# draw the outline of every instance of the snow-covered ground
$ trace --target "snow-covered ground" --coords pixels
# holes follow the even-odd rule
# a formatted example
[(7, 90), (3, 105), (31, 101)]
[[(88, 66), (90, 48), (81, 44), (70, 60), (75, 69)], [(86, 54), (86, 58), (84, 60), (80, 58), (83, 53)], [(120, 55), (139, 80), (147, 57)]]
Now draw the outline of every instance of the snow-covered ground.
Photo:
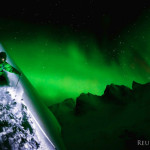
[(30, 150), (28, 149), (34, 150), (39, 148), (40, 146), (40, 142), (37, 136), (36, 130), (31, 117), (27, 110), (27, 108), (23, 103), (23, 101), (12, 96), (13, 89), (9, 87), (0, 87), (0, 132), (0, 146), (2, 149), (23, 150)]
[(9, 149), (16, 150), (52, 150), (54, 149), (52, 145), (48, 144), (46, 137), (44, 136), (35, 121), (32, 115), (25, 104), (24, 105), (24, 101), (22, 98), (23, 91), (20, 91), (20, 92), (16, 94), (16, 87), (4, 86), (0, 88), (0, 149), (5, 150)]
[[(28, 85), (28, 81), (26, 80), (24, 75), (22, 75), (19, 79), (19, 76), (12, 73), (6, 72), (6, 74), (8, 78), (9, 85), (1, 86), (1, 83), (0, 86), (0, 150), (6, 149), (19, 150), (36, 150), (34, 149), (43, 150), (52, 150), (56, 149), (54, 145), (51, 141), (51, 135), (50, 131), (46, 131), (52, 128), (53, 124), (56, 126), (56, 130), (54, 131), (58, 131), (56, 124), (51, 121), (52, 119), (47, 114), (47, 118), (43, 121), (43, 116), (39, 118), (38, 109), (35, 107), (38, 106), (44, 111), (45, 107), (43, 107), (39, 104), (37, 99), (34, 101), (37, 103), (33, 103), (33, 99), (32, 99), (34, 94), (31, 94), (31, 86), (26, 86), (24, 85), (26, 81)], [(7, 62), (17, 69), (18, 69), (17, 66), (12, 62), (7, 53)], [(6, 52), (2, 46), (0, 43), (0, 51), (2, 51)], [(48, 119), (50, 119), (50, 123), (47, 124), (47, 123)], [(47, 113), (43, 113), (44, 117)], [(56, 137), (59, 136), (56, 132)], [(25, 79), (24, 83), (22, 80), (24, 80)], [(48, 132), (49, 134), (46, 133)]]

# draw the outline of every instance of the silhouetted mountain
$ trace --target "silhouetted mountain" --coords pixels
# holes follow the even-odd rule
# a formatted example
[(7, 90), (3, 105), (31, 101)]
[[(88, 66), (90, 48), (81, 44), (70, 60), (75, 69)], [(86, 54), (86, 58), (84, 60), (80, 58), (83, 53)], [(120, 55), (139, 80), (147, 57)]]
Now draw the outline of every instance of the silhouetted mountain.
[[(88, 93), (86, 94), (81, 94), (76, 100), (68, 99), (61, 103), (53, 105), (49, 107), (58, 120), (62, 128), (62, 136), (64, 140), (66, 146), (68, 150), (98, 150), (102, 149), (107, 150), (141, 150), (150, 149), (150, 91), (150, 83), (144, 84), (140, 84), (133, 81), (132, 89), (122, 85), (121, 86), (112, 84), (107, 86), (102, 96), (99, 96)], [(143, 145), (145, 141), (147, 141), (147, 145)], [(142, 140), (144, 141), (142, 147)]]

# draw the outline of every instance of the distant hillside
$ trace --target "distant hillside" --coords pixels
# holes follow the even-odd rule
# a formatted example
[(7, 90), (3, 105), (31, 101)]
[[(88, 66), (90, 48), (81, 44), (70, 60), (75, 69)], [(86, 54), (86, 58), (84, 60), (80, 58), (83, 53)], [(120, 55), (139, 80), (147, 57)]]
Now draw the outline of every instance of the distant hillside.
[(103, 95), (101, 96), (94, 95), (89, 93), (85, 94), (81, 94), (76, 100), (76, 102), (72, 99), (66, 99), (64, 102), (50, 106), (50, 109), (54, 114), (58, 120), (62, 128), (62, 136), (64, 140), (67, 150), (141, 150), (150, 149), (150, 145), (138, 145), (138, 140), (150, 140), (150, 83), (144, 84), (139, 84), (133, 81), (132, 90), (125, 86), (120, 86), (112, 84), (107, 86)]

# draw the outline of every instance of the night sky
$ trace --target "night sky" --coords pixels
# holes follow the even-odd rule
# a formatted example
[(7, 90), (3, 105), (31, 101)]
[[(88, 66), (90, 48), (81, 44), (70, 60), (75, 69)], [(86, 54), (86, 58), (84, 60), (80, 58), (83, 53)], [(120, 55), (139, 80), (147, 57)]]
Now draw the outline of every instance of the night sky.
[(73, 1), (65, 0), (32, 0), (31, 2), (23, 1), (15, 1), (7, 2), (9, 1), (2, 2), (0, 12), (0, 16), (3, 18), (13, 19), (41, 25), (52, 25), (58, 28), (64, 26), (70, 27), (74, 32), (79, 32), (83, 31), (90, 32), (95, 35), (96, 35), (98, 39), (102, 39), (104, 35), (108, 38), (114, 38), (118, 34), (125, 28), (130, 25), (133, 25), (137, 19), (145, 10), (149, 9), (150, 4), (145, 0), (137, 1), (136, 3), (133, 1), (122, 1), (118, 2), (116, 1), (112, 1), (104, 0), (106, 1), (90, 0), (71, 0)]
[(146, 0), (134, 2), (122, 1), (119, 2), (91, 0), (74, 1), (52, 0), (46, 1), (36, 0), (32, 0), (32, 2), (18, 1), (12, 1), (10, 2), (6, 1), (1, 4), (0, 15), (0, 40), (2, 45), (16, 63), (20, 69), (26, 76), (38, 92), (47, 106), (70, 97), (75, 98), (81, 93), (85, 92), (90, 92), (101, 96), (107, 84), (115, 83), (116, 84), (123, 84), (129, 87), (131, 87), (133, 79), (134, 80), (141, 83), (150, 82), (150, 50), (149, 52), (150, 44), (150, 27), (150, 4)]
[(14, 1), (10, 2), (6, 1), (2, 3), (0, 11), (0, 17), (2, 18), (9, 19), (17, 21), (22, 21), (24, 22), (42, 26), (47, 25), (56, 28), (57, 32), (64, 34), (63, 30), (66, 28), (70, 29), (74, 34), (82, 34), (83, 39), (86, 36), (85, 33), (88, 33), (94, 36), (99, 43), (100, 47), (102, 47), (101, 51), (105, 53), (108, 51), (112, 52), (112, 46), (106, 50), (103, 47), (106, 47), (107, 42), (112, 43), (120, 34), (123, 30), (131, 28), (135, 28), (137, 19), (145, 12), (149, 10), (150, 4), (147, 0), (141, 0), (136, 2), (132, 1), (119, 1), (121, 2), (107, 0), (103, 1), (93, 0), (75, 0), (71, 1), (67, 0), (32, 0), (31, 2), (23, 1)]

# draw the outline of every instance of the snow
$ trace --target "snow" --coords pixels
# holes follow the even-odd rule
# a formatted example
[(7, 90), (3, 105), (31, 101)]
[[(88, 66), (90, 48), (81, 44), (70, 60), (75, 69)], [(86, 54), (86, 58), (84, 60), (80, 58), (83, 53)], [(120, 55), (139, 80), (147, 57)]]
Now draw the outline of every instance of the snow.
[(47, 146), (46, 140), (39, 129), (34, 120), (32, 115), (25, 104), (21, 96), (23, 94), (22, 90), (16, 97), (15, 92), (16, 89), (14, 87), (10, 87), (4, 86), (5, 87), (0, 87), (0, 147), (4, 150), (10, 150), (8, 149), (15, 150), (41, 150), (45, 150), (54, 149), (52, 145), (51, 146)]
[[(41, 124), (49, 127), (49, 125), (43, 123), (43, 120), (38, 116), (37, 111), (37, 110), (32, 102), (32, 98), (30, 98), (27, 92), (29, 92), (31, 87), (25, 87), (22, 82), (21, 80), (26, 78), (22, 75), (19, 79), (19, 76), (12, 73), (6, 72), (9, 81), (9, 85), (1, 86), (0, 84), (0, 150), (6, 149), (19, 150), (36, 150), (34, 149), (43, 150), (54, 150), (55, 148), (54, 144), (50, 141), (50, 135), (47, 136), (47, 130), (43, 129), (43, 125), (42, 127)], [(17, 68), (8, 56), (7, 58), (7, 62), (17, 69)], [(5, 51), (1, 44), (0, 45), (0, 49), (1, 51)]]
[(5, 87), (0, 87), (0, 112), (1, 110), (0, 117), (0, 147), (5, 150), (6, 149), (10, 149), (15, 150), (19, 149), (26, 150), (32, 150), (39, 149), (40, 145), (40, 142), (37, 136), (36, 130), (35, 130), (32, 119), (30, 115), (27, 110), (27, 108), (20, 99), (20, 102), (19, 99), (13, 99), (12, 95), (11, 97), (12, 89), (12, 88), (7, 87), (7, 92)]

